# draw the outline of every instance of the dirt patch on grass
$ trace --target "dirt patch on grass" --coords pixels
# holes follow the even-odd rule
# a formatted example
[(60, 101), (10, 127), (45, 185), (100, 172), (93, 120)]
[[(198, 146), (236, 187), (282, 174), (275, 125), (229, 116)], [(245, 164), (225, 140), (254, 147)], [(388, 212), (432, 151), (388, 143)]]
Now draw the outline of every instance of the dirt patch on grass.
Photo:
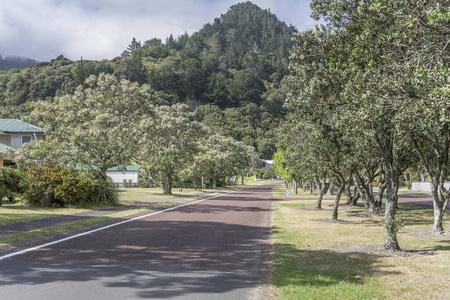
[(450, 239), (450, 234), (447, 230), (447, 232), (439, 233), (434, 233), (429, 229), (424, 229), (420, 230), (404, 230), (399, 232), (399, 233), (408, 235), (424, 239), (431, 239), (444, 240), (449, 241)]
[(347, 245), (330, 249), (332, 251), (337, 253), (348, 254), (360, 254), (376, 256), (383, 257), (420, 257), (425, 256), (434, 255), (435, 252), (430, 250), (407, 247), (403, 247), (400, 251), (396, 251), (388, 250), (384, 249), (382, 245), (378, 244), (350, 244)]
[(332, 211), (332, 209), (324, 208), (318, 209), (312, 208), (298, 207), (294, 209), (298, 210), (311, 211)]
[(358, 224), (362, 222), (357, 222), (345, 220), (333, 220), (330, 218), (320, 218), (318, 219), (312, 219), (312, 221), (320, 222), (325, 223), (334, 223), (351, 224)]
[(370, 214), (366, 212), (349, 212), (344, 214), (349, 217), (358, 217), (367, 218), (381, 216), (384, 214), (380, 213), (376, 213)]

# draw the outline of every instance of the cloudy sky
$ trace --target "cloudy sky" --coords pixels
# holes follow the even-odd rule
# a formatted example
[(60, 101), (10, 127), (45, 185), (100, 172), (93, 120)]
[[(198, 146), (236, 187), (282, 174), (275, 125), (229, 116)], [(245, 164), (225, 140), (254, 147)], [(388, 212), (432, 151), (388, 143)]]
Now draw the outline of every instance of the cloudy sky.
[[(85, 59), (111, 59), (120, 55), (130, 42), (133, 37), (143, 42), (157, 36), (164, 41), (171, 33), (176, 37), (186, 32), (191, 34), (199, 30), (206, 23), (211, 22), (217, 17), (226, 12), (230, 6), (243, 1), (229, 0), (0, 0), (0, 56), (25, 56), (41, 61), (47, 61), (62, 54), (72, 60)], [(314, 26), (314, 22), (310, 17), (310, 0), (252, 0), (253, 3), (264, 9), (270, 9), (280, 20), (293, 25), (300, 31)]]

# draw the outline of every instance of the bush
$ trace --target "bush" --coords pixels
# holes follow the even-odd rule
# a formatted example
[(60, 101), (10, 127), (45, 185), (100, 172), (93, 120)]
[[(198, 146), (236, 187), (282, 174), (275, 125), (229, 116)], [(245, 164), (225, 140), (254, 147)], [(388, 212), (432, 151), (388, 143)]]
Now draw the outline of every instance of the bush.
[(71, 167), (60, 165), (53, 166), (47, 165), (43, 166), (33, 166), (28, 168), (28, 175), (30, 183), (30, 188), (24, 196), (25, 199), (32, 204), (42, 204), (47, 194), (50, 194), (53, 199), (52, 204), (60, 206), (73, 205), (79, 205), (94, 204), (92, 205), (107, 204), (114, 205), (118, 204), (118, 195), (115, 186), (109, 178), (104, 178), (96, 172), (78, 172)]
[(83, 205), (89, 204), (96, 205), (119, 205), (119, 196), (117, 188), (115, 184), (110, 177), (104, 175), (99, 172), (85, 172), (84, 175), (89, 179), (91, 183), (93, 188), (90, 194), (79, 203)]
[(414, 175), (416, 176), (412, 176), (411, 181), (414, 182), (421, 182), (422, 181), (420, 177), (421, 176)]
[(19, 170), (7, 167), (0, 167), (0, 195), (1, 199), (6, 196), (11, 199), (15, 196), (25, 193), (28, 189), (28, 181), (26, 175)]

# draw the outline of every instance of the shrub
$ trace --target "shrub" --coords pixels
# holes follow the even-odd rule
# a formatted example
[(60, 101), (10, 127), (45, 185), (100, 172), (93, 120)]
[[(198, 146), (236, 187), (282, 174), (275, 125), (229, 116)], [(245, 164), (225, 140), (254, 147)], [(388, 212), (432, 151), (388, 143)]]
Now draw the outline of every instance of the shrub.
[(44, 198), (46, 193), (50, 193), (54, 199), (52, 203), (60, 206), (73, 205), (82, 205), (91, 204), (95, 205), (102, 204), (109, 204), (114, 205), (118, 204), (118, 197), (116, 188), (109, 178), (104, 178), (96, 172), (79, 172), (68, 166), (58, 165), (53, 167), (48, 164), (43, 166), (32, 166), (28, 168), (28, 175), (30, 183), (30, 189), (24, 196), (31, 204), (41, 204)]
[(119, 205), (119, 196), (117, 188), (115, 184), (110, 177), (104, 175), (99, 172), (91, 171), (83, 173), (90, 181), (93, 187), (92, 191), (80, 204), (84, 205), (88, 204), (99, 205)]
[(0, 167), (0, 196), (2, 200), (6, 196), (10, 198), (10, 199), (15, 196), (22, 194), (26, 192), (28, 188), (28, 181), (26, 175), (19, 170), (8, 167)]
[(412, 176), (411, 181), (416, 182), (421, 182), (422, 181), (420, 177), (421, 176), (414, 175), (416, 176)]

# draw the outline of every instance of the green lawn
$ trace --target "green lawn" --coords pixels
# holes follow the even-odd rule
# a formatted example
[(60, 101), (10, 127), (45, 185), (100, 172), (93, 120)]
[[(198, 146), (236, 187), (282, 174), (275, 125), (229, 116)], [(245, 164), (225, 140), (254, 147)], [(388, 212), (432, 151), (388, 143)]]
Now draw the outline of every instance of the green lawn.
[[(364, 207), (340, 207), (339, 222), (331, 222), (332, 199), (323, 201), (323, 210), (318, 211), (313, 209), (315, 201), (302, 199), (311, 199), (309, 193), (294, 197), (284, 197), (285, 201), (275, 202), (273, 228), (275, 237), (272, 281), (275, 299), (447, 299), (450, 294), (448, 262), (450, 258), (450, 235), (430, 235), (433, 217), (432, 210), (413, 206), (401, 205), (398, 213), (406, 223), (405, 227), (398, 235), (400, 245), (404, 251), (392, 252), (383, 250), (384, 233), (383, 228), (384, 220), (383, 216), (366, 216)], [(275, 195), (284, 195), (285, 187), (275, 187)], [(447, 212), (444, 223), (447, 229), (450, 229), (450, 219)]]

